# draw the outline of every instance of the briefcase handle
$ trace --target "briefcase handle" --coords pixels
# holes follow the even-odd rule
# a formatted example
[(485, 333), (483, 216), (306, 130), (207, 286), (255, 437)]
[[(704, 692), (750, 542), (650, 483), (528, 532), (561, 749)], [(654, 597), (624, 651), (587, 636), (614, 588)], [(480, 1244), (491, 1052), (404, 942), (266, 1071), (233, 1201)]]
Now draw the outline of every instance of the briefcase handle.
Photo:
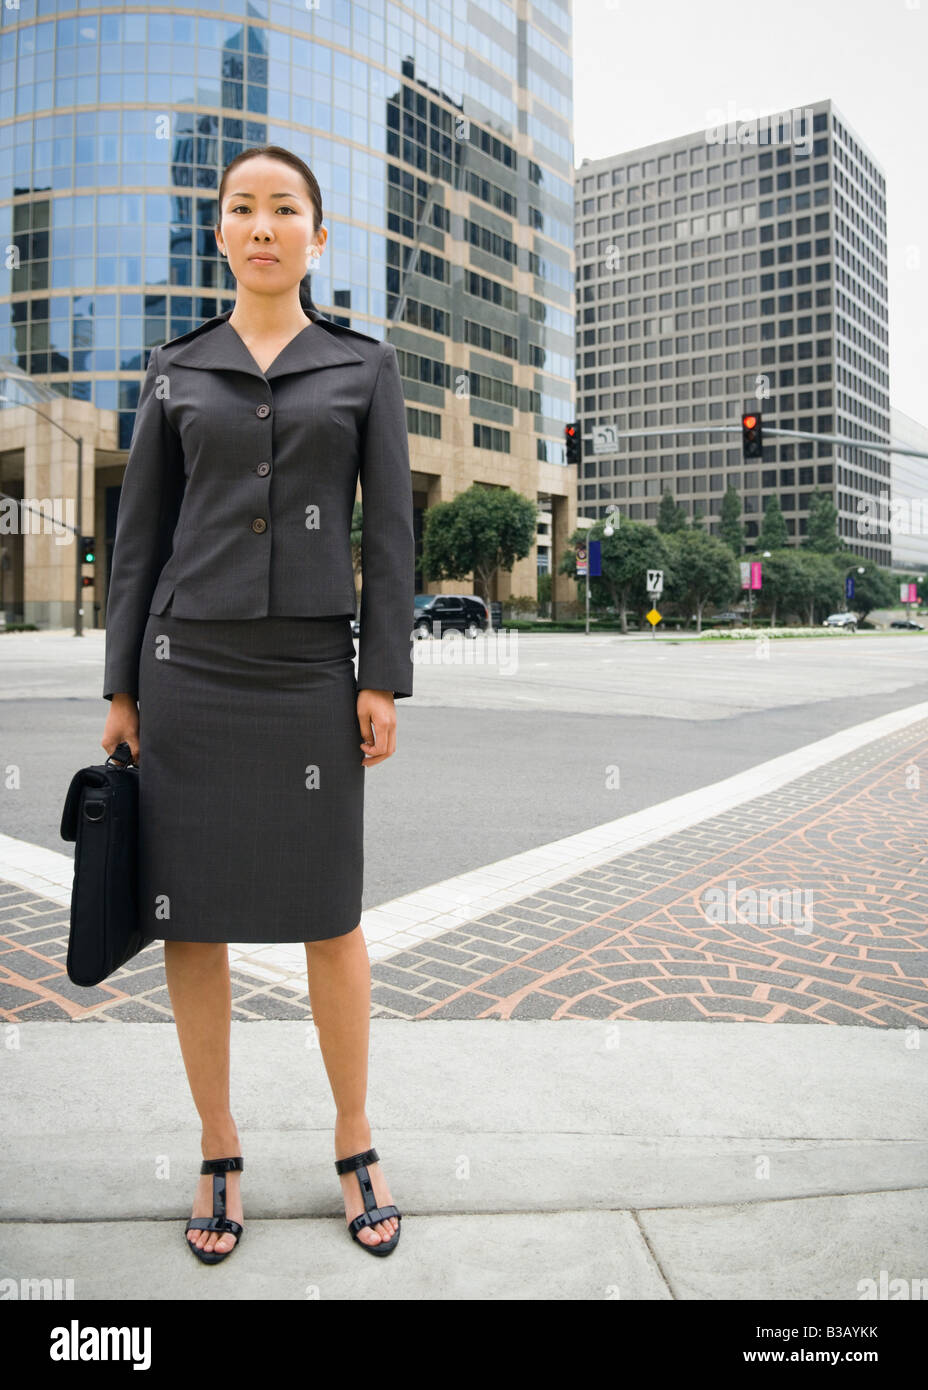
[(121, 767), (134, 766), (138, 766), (133, 760), (130, 747), (127, 741), (122, 741), (117, 746), (112, 753), (108, 756), (104, 765), (108, 766), (112, 762)]
[(78, 821), (82, 795), (85, 788), (101, 789), (107, 782), (106, 770), (111, 766), (124, 770), (134, 766), (138, 777), (138, 766), (132, 763), (131, 750), (128, 743), (123, 740), (108, 757), (103, 767), (96, 765), (80, 769), (73, 775), (66, 794), (62, 815), (60, 830), (61, 837), (68, 841), (75, 841), (77, 837)]

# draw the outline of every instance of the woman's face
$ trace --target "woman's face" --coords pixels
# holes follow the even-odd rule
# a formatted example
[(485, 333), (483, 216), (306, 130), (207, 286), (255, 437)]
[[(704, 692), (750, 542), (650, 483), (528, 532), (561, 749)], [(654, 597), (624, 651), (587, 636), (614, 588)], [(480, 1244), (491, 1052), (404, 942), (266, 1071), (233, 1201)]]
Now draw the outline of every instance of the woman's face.
[(326, 229), (320, 228), (317, 236), (314, 226), (314, 210), (302, 177), (288, 163), (266, 156), (255, 156), (237, 166), (229, 177), (220, 212), (220, 228), (217, 239), (221, 252), (225, 250), (232, 273), (239, 284), (256, 293), (282, 293), (301, 281), (307, 270), (307, 254), (314, 245), (321, 253), (327, 238)]

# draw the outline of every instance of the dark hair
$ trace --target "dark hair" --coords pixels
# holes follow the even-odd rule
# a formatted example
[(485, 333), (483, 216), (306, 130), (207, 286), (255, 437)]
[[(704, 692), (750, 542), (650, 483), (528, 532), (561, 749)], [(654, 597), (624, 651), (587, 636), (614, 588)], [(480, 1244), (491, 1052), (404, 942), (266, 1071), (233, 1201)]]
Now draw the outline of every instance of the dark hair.
[[(223, 172), (218, 191), (218, 209), (220, 217), (226, 184), (230, 174), (243, 162), (256, 156), (268, 156), (290, 164), (303, 179), (307, 187), (314, 212), (314, 234), (318, 233), (323, 221), (323, 214), (321, 194), (317, 180), (308, 165), (291, 151), (276, 145), (267, 145), (245, 149), (231, 160)], [(299, 285), (299, 303), (304, 312), (309, 314), (310, 309), (318, 313), (310, 292), (310, 275), (308, 271)]]

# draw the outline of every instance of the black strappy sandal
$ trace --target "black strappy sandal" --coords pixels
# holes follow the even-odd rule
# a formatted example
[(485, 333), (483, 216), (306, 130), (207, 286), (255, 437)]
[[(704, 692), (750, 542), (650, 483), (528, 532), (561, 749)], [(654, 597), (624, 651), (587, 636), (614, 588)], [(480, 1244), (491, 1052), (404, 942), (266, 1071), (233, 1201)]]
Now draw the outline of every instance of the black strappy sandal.
[[(201, 1262), (212, 1264), (222, 1261), (240, 1247), (244, 1227), (226, 1216), (226, 1171), (243, 1170), (243, 1158), (238, 1156), (218, 1159), (203, 1159), (200, 1174), (213, 1174), (213, 1215), (209, 1217), (192, 1217), (188, 1219), (183, 1232), (185, 1243)], [(229, 1250), (204, 1252), (186, 1238), (190, 1229), (197, 1229), (231, 1233), (237, 1237), (235, 1245)]]
[[(348, 1223), (348, 1229), (352, 1239), (370, 1253), (383, 1256), (390, 1254), (397, 1246), (400, 1236), (400, 1224), (403, 1215), (395, 1205), (377, 1206), (367, 1165), (380, 1161), (374, 1148), (334, 1162), (339, 1175), (353, 1171), (357, 1172), (365, 1207), (364, 1211)], [(363, 1226), (372, 1227), (389, 1217), (395, 1217), (398, 1223), (396, 1231), (390, 1240), (375, 1245), (360, 1241), (357, 1232)]]

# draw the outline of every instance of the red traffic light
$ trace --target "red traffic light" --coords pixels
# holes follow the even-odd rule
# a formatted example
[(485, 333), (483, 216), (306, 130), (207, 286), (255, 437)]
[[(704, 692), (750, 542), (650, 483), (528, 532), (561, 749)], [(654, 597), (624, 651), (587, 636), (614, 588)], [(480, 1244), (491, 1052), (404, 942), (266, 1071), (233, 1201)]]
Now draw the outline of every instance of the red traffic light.
[(742, 454), (745, 459), (763, 459), (763, 427), (761, 413), (742, 414)]
[(566, 425), (565, 428), (565, 435), (570, 438), (574, 437), (576, 433), (576, 428), (572, 425)]

